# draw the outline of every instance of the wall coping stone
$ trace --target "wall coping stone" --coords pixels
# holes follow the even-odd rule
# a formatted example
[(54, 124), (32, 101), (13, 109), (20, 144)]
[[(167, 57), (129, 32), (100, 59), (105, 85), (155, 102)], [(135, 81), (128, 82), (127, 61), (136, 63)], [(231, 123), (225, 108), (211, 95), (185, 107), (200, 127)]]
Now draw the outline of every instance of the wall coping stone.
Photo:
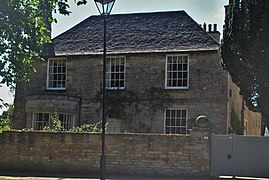
[[(86, 134), (97, 135), (101, 135), (101, 133), (85, 132), (78, 132), (60, 131), (54, 131), (36, 130), (20, 130), (12, 129), (8, 131), (4, 131), (3, 133), (9, 133), (7, 132), (14, 133), (42, 133), (47, 134), (45, 133), (52, 134)], [(181, 134), (167, 134), (149, 133), (107, 133), (104, 135), (113, 136), (119, 136), (123, 135), (130, 136), (159, 136), (168, 137), (166, 136), (175, 137), (189, 137), (192, 135), (188, 134), (183, 135)]]

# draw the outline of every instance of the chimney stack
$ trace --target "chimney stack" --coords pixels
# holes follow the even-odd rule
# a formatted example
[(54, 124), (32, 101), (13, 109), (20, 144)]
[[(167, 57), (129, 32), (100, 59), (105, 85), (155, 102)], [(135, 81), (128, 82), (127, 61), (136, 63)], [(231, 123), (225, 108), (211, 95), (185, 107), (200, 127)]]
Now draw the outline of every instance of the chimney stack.
[[(212, 24), (208, 24), (208, 29), (207, 33), (217, 42), (220, 43), (220, 33), (217, 29), (217, 24), (213, 24), (213, 31), (212, 28)], [(203, 28), (206, 32), (206, 27), (207, 27), (206, 23), (204, 23)]]

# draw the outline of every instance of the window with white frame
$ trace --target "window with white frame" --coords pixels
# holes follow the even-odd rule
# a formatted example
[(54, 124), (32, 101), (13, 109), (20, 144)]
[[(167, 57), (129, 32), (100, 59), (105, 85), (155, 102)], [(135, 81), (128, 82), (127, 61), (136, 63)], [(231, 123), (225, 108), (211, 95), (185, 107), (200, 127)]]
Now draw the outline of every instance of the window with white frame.
[(73, 128), (74, 126), (74, 119), (72, 114), (63, 113), (59, 113), (58, 118), (61, 122), (61, 126), (66, 130), (69, 130)]
[(166, 58), (166, 88), (169, 89), (186, 89), (188, 88), (189, 78), (189, 56), (187, 55), (167, 55)]
[(126, 61), (124, 56), (117, 56), (115, 57), (109, 57), (107, 58), (106, 67), (106, 88), (109, 89), (124, 89), (125, 85), (125, 61)]
[(74, 126), (74, 118), (73, 114), (63, 113), (53, 113), (55, 114), (35, 112), (33, 114), (33, 129), (36, 130), (42, 130), (45, 128), (43, 127), (48, 127), (52, 128), (53, 120), (54, 119), (58, 120), (61, 122), (61, 126), (65, 129), (63, 130), (69, 130), (73, 128)]
[(166, 109), (165, 114), (165, 133), (168, 134), (187, 134), (187, 110), (185, 109)]
[(66, 87), (66, 75), (67, 71), (66, 64), (66, 58), (54, 58), (52, 59), (48, 59), (48, 64), (47, 81), (47, 89), (62, 90), (64, 90)]
[(42, 129), (46, 126), (49, 126), (49, 113), (33, 113), (33, 129), (36, 130), (44, 130)]

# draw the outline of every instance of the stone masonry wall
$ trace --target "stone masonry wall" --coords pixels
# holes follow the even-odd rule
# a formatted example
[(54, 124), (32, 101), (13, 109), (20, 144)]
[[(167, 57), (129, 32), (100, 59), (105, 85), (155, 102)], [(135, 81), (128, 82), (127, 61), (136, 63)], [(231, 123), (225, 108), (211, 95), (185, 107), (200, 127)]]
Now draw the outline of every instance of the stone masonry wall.
[[(227, 107), (228, 111), (227, 110), (228, 123), (227, 128), (231, 127), (231, 111), (233, 108), (242, 124), (244, 124), (244, 135), (253, 135), (260, 136), (261, 134), (261, 115), (260, 113), (251, 111), (246, 105), (245, 102), (241, 102), (243, 101), (243, 97), (240, 93), (240, 88), (235, 84), (233, 82), (230, 75), (228, 77), (228, 88), (229, 94)], [(242, 115), (243, 115), (243, 119), (242, 120)], [(243, 110), (243, 114), (242, 113)]]
[[(132, 134), (106, 134), (107, 162), (106, 170), (108, 174), (123, 174), (174, 176), (209, 176), (210, 138), (210, 134), (208, 128), (193, 128), (190, 134), (185, 136), (180, 135)], [(0, 171), (5, 172), (30, 172), (46, 174), (52, 173), (65, 174), (90, 175), (99, 173), (99, 167), (101, 148), (101, 134), (81, 133), (25, 131), (10, 131), (0, 134), (0, 163), (1, 161)]]
[[(117, 119), (122, 122), (122, 132), (141, 133), (164, 133), (164, 119), (165, 109), (170, 108), (183, 108), (188, 110), (188, 129), (190, 129), (196, 117), (202, 114), (212, 120), (214, 133), (226, 133), (227, 129), (227, 74), (221, 66), (219, 57), (217, 51), (204, 51), (200, 52), (183, 52), (189, 55), (189, 89), (165, 89), (165, 78), (166, 56), (173, 53), (156, 53), (134, 54), (119, 54), (126, 57), (125, 86), (125, 90), (108, 90), (107, 108), (109, 111), (107, 117)], [(22, 129), (30, 125), (33, 112), (51, 112), (54, 106), (63, 113), (71, 113), (75, 115), (75, 124), (94, 123), (101, 120), (102, 76), (102, 55), (90, 55), (88, 56), (67, 56), (67, 77), (66, 90), (57, 91), (55, 90), (46, 90), (46, 78), (47, 62), (41, 62), (36, 64), (37, 73), (34, 73), (30, 82), (17, 84), (15, 103), (14, 129)], [(60, 110), (63, 103), (66, 109)], [(74, 109), (79, 112), (73, 113)]]

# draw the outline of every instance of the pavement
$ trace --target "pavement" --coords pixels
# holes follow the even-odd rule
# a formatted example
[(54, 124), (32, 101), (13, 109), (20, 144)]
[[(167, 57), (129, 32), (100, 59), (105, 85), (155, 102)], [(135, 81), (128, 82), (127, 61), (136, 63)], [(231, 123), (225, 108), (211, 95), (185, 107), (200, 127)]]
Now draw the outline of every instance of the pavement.
[[(109, 178), (109, 177), (105, 179), (108, 180), (208, 180), (213, 178), (188, 178), (190, 177), (184, 178), (167, 178), (149, 177), (123, 177)], [(53, 177), (55, 178), (45, 177), (20, 177), (4, 176), (0, 176), (0, 179), (3, 178), (14, 180), (100, 180), (100, 178), (61, 178)]]
[[(75, 173), (77, 174), (71, 173), (59, 173), (61, 172), (55, 173), (44, 172), (28, 171), (1, 171), (0, 169), (0, 180), (3, 178), (14, 180), (100, 180), (100, 178), (98, 174), (91, 174)], [(220, 178), (206, 177), (167, 177), (157, 176), (127, 175), (111, 174), (107, 173), (106, 176), (106, 180), (216, 180)], [(0, 161), (0, 165), (1, 167), (1, 163)]]
[[(163, 177), (150, 177), (124, 176), (119, 176), (111, 177), (109, 176), (105, 179), (108, 180), (215, 180), (219, 178), (213, 178), (207, 177), (209, 178), (190, 177), (179, 177), (175, 178)], [(0, 176), (0, 179), (3, 178), (14, 180), (100, 180), (100, 178), (95, 177), (91, 178), (87, 177), (83, 178), (67, 177), (34, 177), (22, 176), (24, 177), (16, 176)]]
[[(237, 177), (233, 178), (232, 176), (223, 176), (218, 178), (210, 177), (178, 177), (174, 178), (166, 177), (151, 177), (133, 176), (109, 176), (105, 179), (108, 180), (221, 180), (237, 179), (240, 180), (269, 180), (269, 178), (264, 178), (244, 177)], [(63, 177), (65, 176), (60, 177), (54, 176), (56, 177), (48, 177), (42, 176), (44, 177), (32, 176), (21, 176), (17, 175), (11, 176), (13, 175), (7, 175), (1, 176), (1, 173), (0, 175), (0, 180), (3, 178), (13, 180), (100, 180), (100, 178), (96, 177), (78, 177), (80, 178), (74, 177)]]

